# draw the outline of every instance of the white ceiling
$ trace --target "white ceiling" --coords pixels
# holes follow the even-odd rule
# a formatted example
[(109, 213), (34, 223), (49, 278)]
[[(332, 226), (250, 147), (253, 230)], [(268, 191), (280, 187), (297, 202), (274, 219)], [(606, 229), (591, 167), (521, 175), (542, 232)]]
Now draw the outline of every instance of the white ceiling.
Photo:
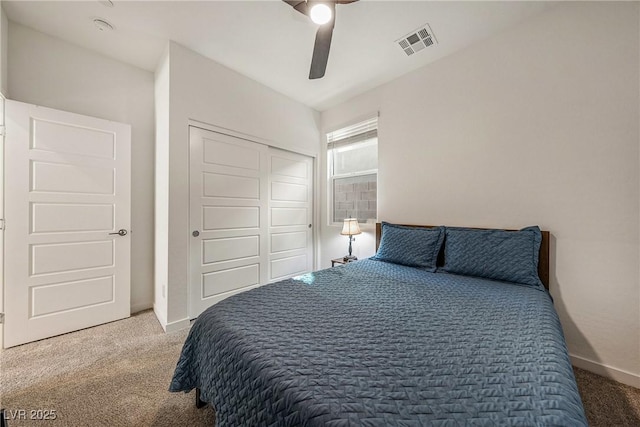
[[(548, 2), (502, 1), (382, 1), (362, 0), (356, 3), (337, 6), (336, 22), (326, 76), (319, 80), (307, 80), (317, 26), (280, 0), (244, 1), (115, 1), (111, 9), (98, 1), (3, 1), (2, 5), (10, 20), (153, 72), (168, 40), (172, 40), (320, 111), (479, 41), (549, 7)], [(394, 41), (426, 23), (430, 24), (439, 44), (408, 57)], [(115, 27), (115, 31), (101, 33), (92, 22), (95, 17), (105, 18)]]

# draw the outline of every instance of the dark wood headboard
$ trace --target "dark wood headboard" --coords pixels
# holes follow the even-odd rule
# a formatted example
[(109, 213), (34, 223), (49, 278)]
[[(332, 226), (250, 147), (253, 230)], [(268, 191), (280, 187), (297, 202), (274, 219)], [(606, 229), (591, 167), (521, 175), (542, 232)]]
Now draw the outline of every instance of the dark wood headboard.
[[(541, 281), (547, 290), (549, 289), (550, 268), (549, 267), (549, 249), (550, 231), (541, 231), (542, 236), (542, 240), (539, 253), (538, 274)], [(381, 223), (376, 223), (376, 252), (380, 244), (382, 232), (382, 227)], [(431, 225), (407, 225), (414, 227), (431, 228), (436, 227)], [(467, 227), (469, 228), (488, 230), (485, 228)], [(506, 230), (509, 231), (518, 231), (516, 230)]]

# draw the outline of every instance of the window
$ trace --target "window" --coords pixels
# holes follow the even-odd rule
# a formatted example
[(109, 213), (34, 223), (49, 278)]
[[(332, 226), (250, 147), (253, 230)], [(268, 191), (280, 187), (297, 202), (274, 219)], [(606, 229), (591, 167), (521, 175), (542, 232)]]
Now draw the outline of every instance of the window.
[(365, 121), (327, 134), (328, 150), (329, 208), (331, 222), (338, 223), (349, 217), (356, 218), (361, 224), (371, 220), (375, 221), (377, 217), (377, 178), (378, 158), (377, 117)]

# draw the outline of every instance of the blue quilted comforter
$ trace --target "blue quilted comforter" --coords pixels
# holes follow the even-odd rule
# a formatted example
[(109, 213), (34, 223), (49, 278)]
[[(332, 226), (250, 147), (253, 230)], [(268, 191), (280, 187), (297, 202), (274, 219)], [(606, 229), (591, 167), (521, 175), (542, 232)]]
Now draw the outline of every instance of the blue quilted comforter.
[(215, 407), (218, 426), (494, 426), (587, 426), (557, 314), (547, 293), (542, 289), (442, 273), (427, 273), (418, 269), (370, 260), (365, 260), (274, 283), (229, 298), (206, 310), (194, 324), (185, 343), (170, 386), (171, 392), (201, 388), (201, 398)]

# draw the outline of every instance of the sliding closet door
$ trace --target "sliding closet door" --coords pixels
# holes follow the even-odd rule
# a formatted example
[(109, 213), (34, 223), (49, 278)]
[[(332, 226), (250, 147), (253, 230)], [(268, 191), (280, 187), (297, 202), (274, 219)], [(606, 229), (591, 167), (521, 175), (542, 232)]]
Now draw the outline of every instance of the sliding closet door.
[(190, 315), (193, 319), (210, 306), (236, 293), (273, 281), (310, 271), (313, 267), (312, 207), (313, 193), (313, 158), (269, 147), (263, 144), (195, 127), (190, 127)]
[(267, 184), (267, 146), (238, 138), (198, 128), (190, 127), (190, 207), (191, 238), (190, 251), (190, 317), (195, 318), (208, 307), (233, 294), (267, 281)]
[(273, 148), (269, 148), (269, 281), (274, 281), (295, 275), (311, 271), (313, 267), (313, 234), (312, 229), (313, 203), (313, 160), (309, 157)]

